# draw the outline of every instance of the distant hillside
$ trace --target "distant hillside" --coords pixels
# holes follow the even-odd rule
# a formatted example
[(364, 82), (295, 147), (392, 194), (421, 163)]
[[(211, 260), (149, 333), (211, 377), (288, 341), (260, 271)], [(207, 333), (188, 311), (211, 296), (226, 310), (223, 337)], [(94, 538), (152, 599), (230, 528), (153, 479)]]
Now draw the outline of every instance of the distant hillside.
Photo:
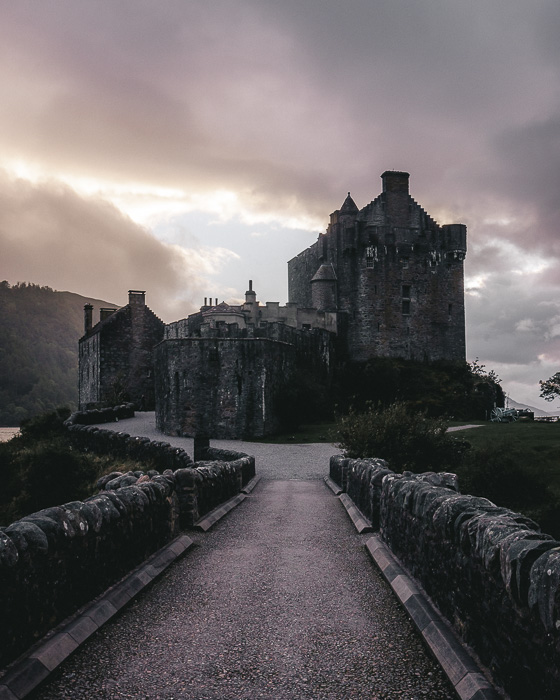
[(74, 408), (77, 404), (78, 339), (83, 335), (84, 327), (83, 307), (87, 302), (98, 308), (116, 306), (107, 302), (87, 298), (74, 293), (54, 291), (50, 288), (26, 283), (19, 283), (13, 286), (5, 281), (0, 283), (0, 426), (20, 425), (21, 420), (62, 405)]
[(548, 412), (538, 408), (525, 404), (519, 403), (508, 397), (508, 405), (510, 408), (521, 409), (528, 409), (533, 412), (535, 416), (539, 417), (554, 416), (558, 415), (558, 411), (554, 412)]

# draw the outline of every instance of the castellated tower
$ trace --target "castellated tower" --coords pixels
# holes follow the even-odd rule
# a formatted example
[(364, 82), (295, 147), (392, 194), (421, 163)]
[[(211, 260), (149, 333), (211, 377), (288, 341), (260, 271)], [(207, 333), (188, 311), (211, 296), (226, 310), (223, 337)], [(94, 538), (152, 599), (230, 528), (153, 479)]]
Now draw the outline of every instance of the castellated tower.
[(368, 205), (359, 211), (349, 193), (341, 208), (331, 214), (329, 226), (316, 243), (289, 262), (289, 302), (302, 306), (337, 312), (339, 335), (348, 358), (356, 362), (381, 356), (419, 360), (465, 360), (465, 332), (463, 264), (466, 252), (466, 228), (463, 224), (438, 225), (409, 194), (409, 173), (386, 170), (382, 175), (383, 192)]

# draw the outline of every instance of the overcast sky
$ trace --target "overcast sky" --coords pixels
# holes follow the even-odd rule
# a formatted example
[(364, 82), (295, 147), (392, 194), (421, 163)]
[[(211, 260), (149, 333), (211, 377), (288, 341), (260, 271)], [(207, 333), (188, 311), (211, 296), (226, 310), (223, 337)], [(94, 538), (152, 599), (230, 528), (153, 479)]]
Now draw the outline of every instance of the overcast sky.
[(381, 192), (380, 174), (388, 169), (409, 171), (411, 194), (439, 223), (466, 223), (469, 249), (466, 264), (468, 357), (498, 372), (511, 398), (550, 410), (560, 406), (540, 401), (538, 383), (560, 369), (560, 3), (556, 0), (212, 0), (41, 0), (0, 1), (0, 279), (35, 282), (124, 305), (128, 289), (146, 289), (148, 305), (166, 321), (184, 317), (210, 296), (232, 302), (241, 299), (251, 278), (260, 301), (287, 301), (287, 261), (313, 242), (350, 190), (360, 209)]

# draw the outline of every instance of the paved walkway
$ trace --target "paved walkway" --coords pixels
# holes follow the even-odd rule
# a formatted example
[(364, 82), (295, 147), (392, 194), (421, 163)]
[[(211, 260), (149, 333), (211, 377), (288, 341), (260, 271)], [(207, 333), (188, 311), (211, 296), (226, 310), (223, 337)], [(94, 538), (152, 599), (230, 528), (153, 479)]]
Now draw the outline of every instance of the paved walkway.
[[(343, 507), (318, 477), (325, 475), (332, 445), (282, 446), (234, 443), (241, 449), (257, 455), (257, 471), (265, 477), (251, 496), (209, 532), (192, 535), (198, 544), (63, 665), (57, 676), (34, 697), (41, 700), (101, 698), (192, 699), (331, 699), (393, 698), (438, 700), (455, 696), (443, 674), (425, 650), (391, 592), (370, 561), (363, 547), (365, 537), (357, 535)], [(118, 426), (130, 433), (147, 434), (146, 425), (135, 431), (124, 420)]]

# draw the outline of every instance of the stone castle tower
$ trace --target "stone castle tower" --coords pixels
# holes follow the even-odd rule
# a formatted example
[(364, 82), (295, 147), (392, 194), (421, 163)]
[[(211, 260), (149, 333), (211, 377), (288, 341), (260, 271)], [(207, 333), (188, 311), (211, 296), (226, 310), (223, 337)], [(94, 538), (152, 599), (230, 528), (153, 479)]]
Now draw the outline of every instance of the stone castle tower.
[(409, 173), (386, 170), (382, 175), (383, 192), (368, 205), (359, 211), (349, 193), (341, 208), (331, 214), (329, 226), (315, 244), (289, 261), (289, 301), (299, 306), (337, 313), (338, 333), (349, 360), (362, 361), (378, 356), (422, 360), (465, 360), (465, 329), (463, 263), (466, 252), (466, 228), (463, 224), (438, 225), (409, 194)]

